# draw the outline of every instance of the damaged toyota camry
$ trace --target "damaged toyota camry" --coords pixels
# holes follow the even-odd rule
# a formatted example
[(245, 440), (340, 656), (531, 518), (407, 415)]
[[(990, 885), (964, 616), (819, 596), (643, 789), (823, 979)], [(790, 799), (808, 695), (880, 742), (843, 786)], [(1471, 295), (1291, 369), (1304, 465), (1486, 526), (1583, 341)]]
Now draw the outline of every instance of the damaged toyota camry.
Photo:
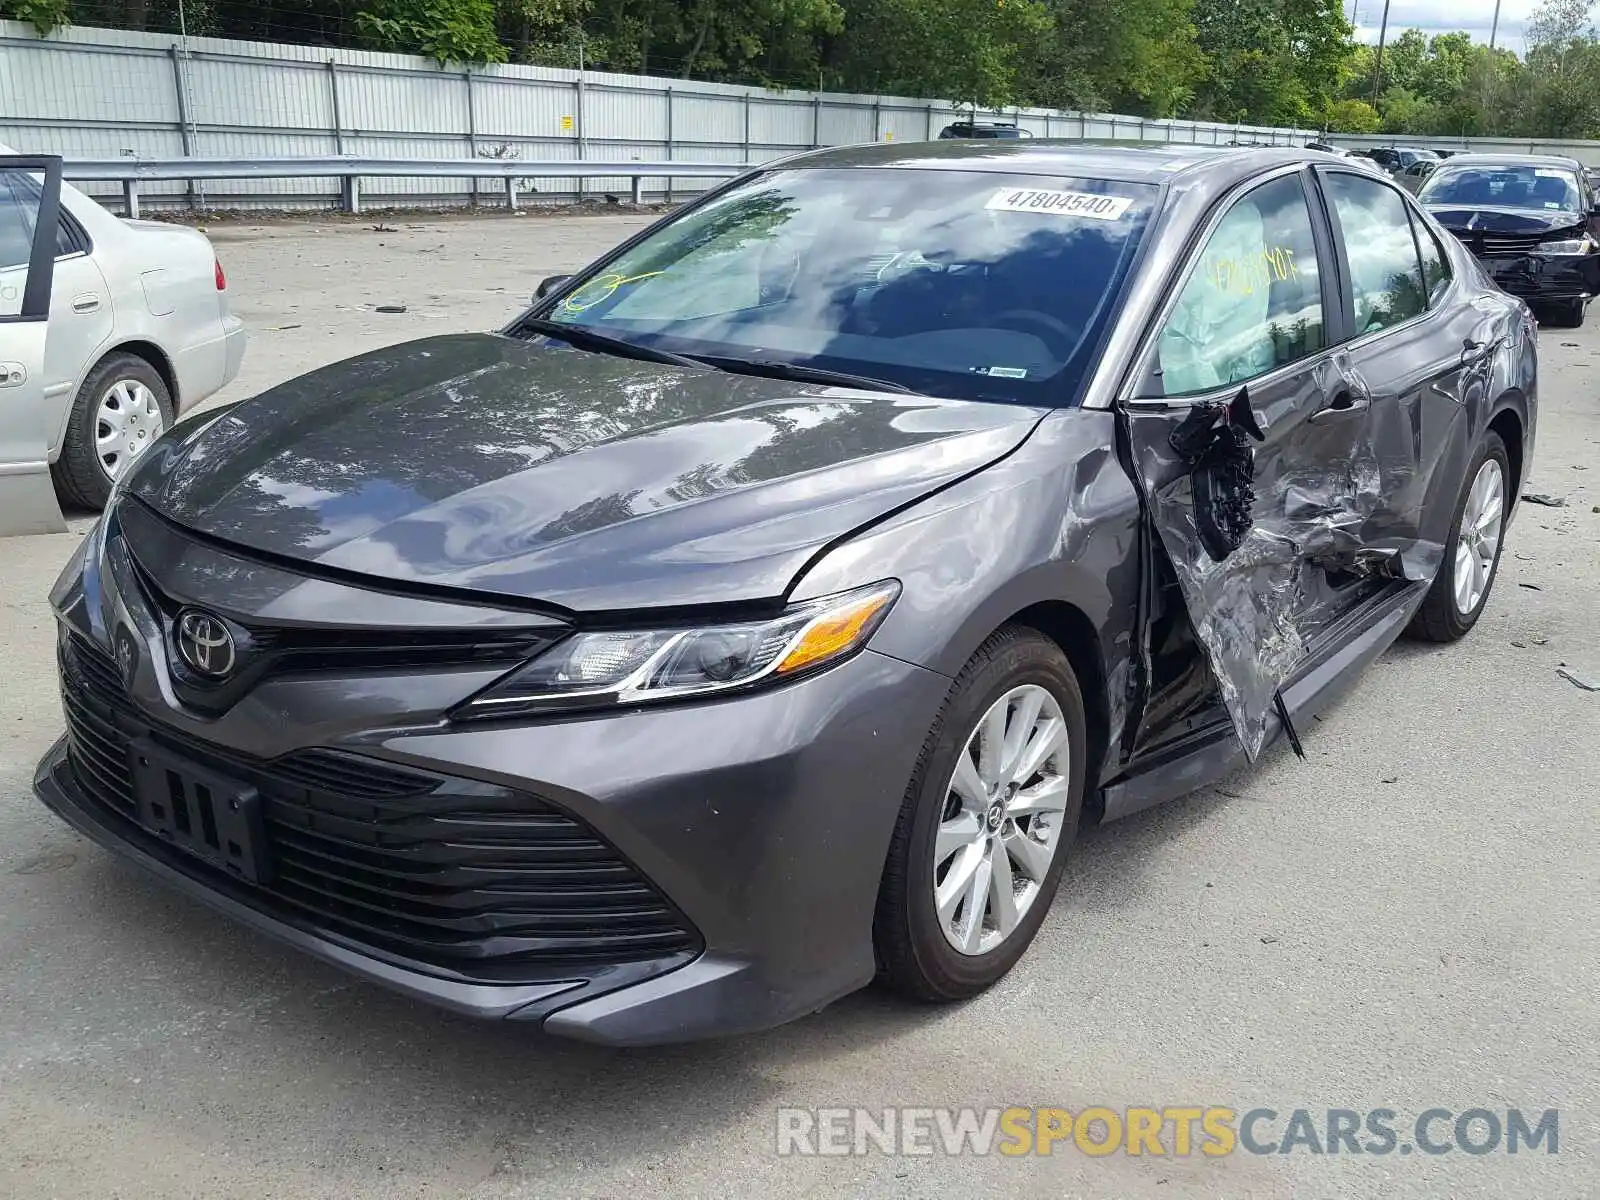
[(1044, 923), (1079, 829), (1196, 789), (1300, 729), (1405, 630), (1443, 643), (1468, 633), (1485, 606), (1535, 436), (1535, 323), (1406, 193), (1368, 172), (1297, 150), (949, 142), (820, 151), (751, 172), (651, 227), (576, 276), (546, 281), (535, 304), (501, 333), (432, 337), (347, 359), (173, 430), (143, 456), (53, 589), (67, 732), (39, 766), (36, 793), (71, 825), (202, 902), (361, 976), (455, 1010), (609, 1044), (657, 1043), (768, 1027), (816, 1010), (877, 978), (923, 1001), (968, 998), (1008, 972)]

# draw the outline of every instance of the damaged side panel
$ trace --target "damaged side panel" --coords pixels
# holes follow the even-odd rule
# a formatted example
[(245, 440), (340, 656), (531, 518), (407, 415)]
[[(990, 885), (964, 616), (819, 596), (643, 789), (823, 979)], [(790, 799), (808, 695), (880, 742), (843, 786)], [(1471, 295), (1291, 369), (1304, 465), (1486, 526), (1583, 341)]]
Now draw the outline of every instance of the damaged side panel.
[(1355, 607), (1385, 580), (1431, 581), (1442, 556), (1441, 544), (1423, 540), (1421, 516), (1423, 444), (1418, 427), (1397, 412), (1375, 421), (1370, 386), (1342, 350), (1268, 376), (1249, 387), (1192, 399), (1131, 401), (1123, 408), (1127, 442), (1148, 518), (1171, 565), (1229, 716), (1248, 756), (1254, 760), (1263, 745), (1280, 691), (1306, 659), (1314, 633)]

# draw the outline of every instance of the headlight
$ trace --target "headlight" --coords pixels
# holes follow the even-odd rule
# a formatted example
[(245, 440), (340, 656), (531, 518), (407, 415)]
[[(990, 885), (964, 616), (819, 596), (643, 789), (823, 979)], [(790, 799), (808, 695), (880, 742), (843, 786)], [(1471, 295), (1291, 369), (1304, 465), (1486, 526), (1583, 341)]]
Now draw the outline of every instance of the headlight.
[(602, 708), (722, 693), (792, 678), (837, 662), (863, 647), (887, 614), (900, 591), (898, 582), (888, 581), (795, 606), (770, 619), (700, 627), (580, 632), (568, 637), (466, 703), (454, 714), (459, 718), (496, 718), (544, 712)]
[(1597, 244), (1593, 238), (1586, 234), (1581, 237), (1540, 243), (1537, 250), (1541, 253), (1556, 255), (1581, 255), (1590, 253), (1597, 248)]

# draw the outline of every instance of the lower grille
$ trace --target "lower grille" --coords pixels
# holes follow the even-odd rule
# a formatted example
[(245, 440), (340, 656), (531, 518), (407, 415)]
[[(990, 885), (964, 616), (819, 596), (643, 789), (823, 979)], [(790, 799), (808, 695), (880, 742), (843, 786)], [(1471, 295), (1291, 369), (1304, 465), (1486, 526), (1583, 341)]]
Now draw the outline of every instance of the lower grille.
[[(110, 657), (78, 636), (63, 641), (59, 663), (68, 733), (68, 763), (82, 796), (105, 812), (136, 826), (137, 810), (129, 754), (134, 737), (145, 737), (201, 766), (258, 788), (272, 869), (269, 883), (250, 890), (248, 899), (293, 923), (477, 979), (507, 982), (548, 976), (551, 968), (657, 959), (695, 952), (699, 940), (663, 896), (594, 831), (538, 797), (495, 785), (425, 772), (344, 752), (305, 750), (268, 762), (247, 760), (146, 721), (135, 713)], [(214, 868), (176, 852), (175, 863), (197, 878), (222, 880)]]

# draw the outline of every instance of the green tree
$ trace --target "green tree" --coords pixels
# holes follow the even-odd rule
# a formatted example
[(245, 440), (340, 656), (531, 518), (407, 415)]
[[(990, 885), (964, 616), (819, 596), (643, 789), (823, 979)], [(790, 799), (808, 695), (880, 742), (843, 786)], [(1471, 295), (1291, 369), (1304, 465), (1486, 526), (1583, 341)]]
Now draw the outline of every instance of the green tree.
[(1050, 25), (1047, 35), (1025, 48), (1019, 89), (1033, 104), (1090, 110), (1107, 109), (1166, 118), (1189, 110), (1207, 64), (1196, 42), (1193, 0), (1047, 0)]
[(1363, 100), (1350, 98), (1333, 101), (1327, 108), (1324, 123), (1330, 131), (1348, 133), (1377, 133), (1384, 125), (1379, 111)]
[(40, 36), (47, 36), (56, 29), (70, 24), (71, 11), (70, 0), (0, 0), (0, 18), (8, 18), (32, 25)]
[(957, 104), (991, 108), (1026, 100), (1016, 89), (1023, 47), (1045, 36), (1051, 28), (1049, 12), (1039, 0), (858, 0), (852, 4), (841, 35), (831, 40), (826, 62), (829, 82), (848, 90), (939, 97)]
[(1584, 0), (1546, 0), (1532, 15), (1526, 30), (1528, 85), (1525, 102), (1527, 122), (1543, 136), (1558, 138), (1591, 137), (1600, 127), (1600, 44), (1590, 18), (1591, 4)]
[(369, 0), (371, 6), (356, 13), (357, 27), (377, 48), (422, 54), (442, 63), (502, 62), (508, 55), (497, 35), (494, 0)]
[(1197, 43), (1209, 60), (1208, 76), (1197, 91), (1196, 105), (1200, 112), (1220, 120), (1303, 126), (1317, 122), (1346, 80), (1351, 31), (1340, 0), (1215, 0), (1196, 8)]

